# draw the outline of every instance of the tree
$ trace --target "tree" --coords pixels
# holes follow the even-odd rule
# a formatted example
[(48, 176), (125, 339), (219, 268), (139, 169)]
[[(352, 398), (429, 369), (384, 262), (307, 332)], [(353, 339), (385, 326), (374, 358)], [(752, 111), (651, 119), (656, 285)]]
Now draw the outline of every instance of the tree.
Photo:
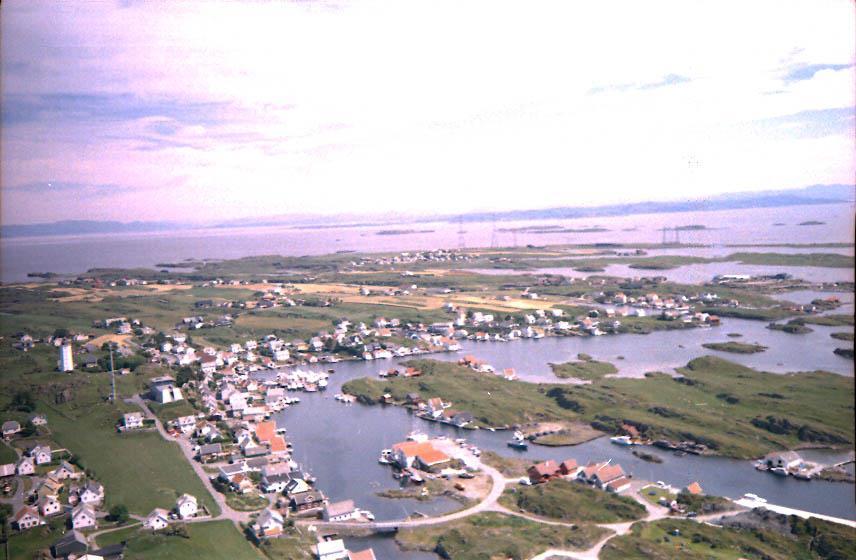
[(127, 522), (129, 518), (129, 512), (127, 507), (123, 504), (118, 504), (109, 509), (109, 519), (119, 524), (123, 524)]
[(35, 402), (30, 392), (26, 390), (18, 390), (13, 396), (10, 407), (12, 409), (24, 412), (33, 412), (36, 407)]
[(178, 372), (176, 376), (176, 382), (179, 387), (183, 386), (190, 381), (195, 379), (196, 375), (193, 369), (188, 366), (183, 366)]
[(70, 335), (68, 329), (64, 328), (58, 328), (54, 331), (53, 336), (56, 338), (68, 338)]

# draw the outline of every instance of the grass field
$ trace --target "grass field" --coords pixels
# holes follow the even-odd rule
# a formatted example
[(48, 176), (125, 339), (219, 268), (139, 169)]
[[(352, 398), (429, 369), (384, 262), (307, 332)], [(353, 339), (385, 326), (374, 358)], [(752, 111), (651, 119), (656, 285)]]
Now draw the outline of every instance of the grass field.
[(4, 442), (0, 442), (0, 464), (6, 464), (15, 462), (19, 458), (16, 452)]
[(792, 518), (774, 529), (769, 525), (761, 524), (759, 528), (747, 529), (727, 527), (723, 528), (687, 520), (670, 519), (634, 525), (632, 532), (608, 541), (600, 555), (601, 560), (669, 560), (676, 558), (692, 560), (766, 560), (770, 559), (793, 560), (840, 560), (853, 559), (855, 554), (852, 545), (852, 529), (815, 520), (806, 521)]
[(483, 513), (444, 525), (413, 529), (401, 529), (396, 536), (396, 541), (405, 548), (434, 552), (445, 558), (452, 558), (456, 560), (490, 560), (498, 558), (527, 559), (549, 548), (574, 549), (578, 550), (588, 548), (606, 534), (606, 530), (592, 525), (580, 525), (575, 528), (540, 524), (521, 518), (495, 513)]
[(98, 403), (87, 406), (75, 414), (70, 410), (50, 409), (48, 415), (54, 439), (80, 457), (81, 461), (105, 487), (107, 507), (117, 504), (125, 504), (132, 513), (147, 515), (154, 507), (170, 508), (174, 506), (176, 498), (185, 492), (193, 495), (215, 515), (220, 511), (175, 443), (165, 442), (157, 432), (145, 432), (120, 434), (115, 431), (115, 422), (123, 411), (135, 410), (131, 406), (118, 408), (108, 403)]
[(544, 484), (507, 488), (500, 499), (500, 503), (511, 509), (525, 512), (548, 519), (572, 523), (613, 523), (638, 520), (645, 516), (646, 509), (634, 499), (595, 489), (578, 482), (557, 479)]
[(105, 546), (127, 540), (127, 545), (124, 558), (128, 560), (185, 560), (189, 558), (197, 558), (209, 560), (258, 560), (265, 557), (239, 531), (232, 522), (225, 520), (186, 524), (189, 539), (179, 536), (167, 536), (163, 534), (131, 528), (106, 534), (98, 538), (98, 546)]

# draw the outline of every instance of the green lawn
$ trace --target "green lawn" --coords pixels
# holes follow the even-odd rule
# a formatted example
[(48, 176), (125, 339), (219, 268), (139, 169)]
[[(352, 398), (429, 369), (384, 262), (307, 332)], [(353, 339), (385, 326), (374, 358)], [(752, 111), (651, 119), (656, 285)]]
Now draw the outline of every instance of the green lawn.
[(54, 541), (58, 540), (66, 531), (65, 526), (66, 516), (62, 515), (51, 519), (50, 523), (23, 532), (11, 531), (8, 543), (8, 557), (4, 546), (0, 545), (0, 557), (4, 560), (14, 560), (36, 558), (42, 558), (36, 555), (41, 551), (46, 551)]
[(98, 538), (98, 546), (105, 546), (127, 540), (128, 544), (125, 553), (125, 560), (185, 560), (191, 558), (210, 560), (257, 560), (264, 557), (229, 520), (186, 524), (189, 538), (174, 535), (168, 536), (161, 533), (152, 533), (135, 527), (106, 534)]
[(106, 403), (93, 403), (75, 411), (51, 409), (47, 414), (56, 440), (81, 458), (81, 462), (105, 485), (107, 507), (123, 503), (133, 512), (146, 516), (154, 507), (172, 508), (177, 497), (186, 492), (193, 495), (215, 515), (219, 513), (218, 508), (176, 444), (164, 441), (157, 432), (117, 433), (113, 426), (122, 412), (135, 409), (123, 404), (121, 409)]
[(613, 523), (637, 520), (645, 516), (645, 508), (634, 499), (595, 489), (578, 482), (558, 479), (542, 484), (507, 488), (500, 499), (501, 503), (509, 508), (525, 512), (548, 519), (574, 523)]
[(4, 442), (0, 442), (0, 464), (5, 464), (12, 463), (17, 461), (18, 456), (14, 449), (10, 447)]
[(520, 518), (496, 513), (483, 513), (454, 522), (437, 526), (399, 530), (395, 540), (405, 548), (435, 552), (444, 558), (452, 558), (456, 560), (491, 560), (496, 558), (527, 559), (549, 548), (572, 549), (578, 550), (588, 548), (606, 534), (606, 530), (592, 525), (582, 525), (571, 527), (546, 525)]
[(147, 404), (154, 414), (166, 425), (170, 422), (181, 416), (195, 415), (199, 412), (186, 400), (179, 401), (165, 404), (151, 402)]

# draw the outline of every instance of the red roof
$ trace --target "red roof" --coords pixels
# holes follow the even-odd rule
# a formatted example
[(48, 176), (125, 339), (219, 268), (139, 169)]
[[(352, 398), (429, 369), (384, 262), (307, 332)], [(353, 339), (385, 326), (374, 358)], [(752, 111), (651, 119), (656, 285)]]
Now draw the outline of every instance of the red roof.
[(686, 491), (691, 494), (697, 495), (703, 493), (702, 488), (698, 482), (693, 482), (686, 487)]
[(539, 475), (544, 476), (553, 476), (559, 469), (558, 464), (553, 460), (550, 460), (543, 462), (534, 465), (530, 468), (535, 470)]
[(354, 552), (349, 551), (349, 560), (376, 560), (376, 557), (373, 551), (374, 550), (370, 548), (362, 551)]
[(265, 421), (257, 424), (255, 431), (256, 437), (262, 442), (271, 441), (275, 435), (276, 423), (273, 421)]
[(596, 474), (601, 483), (608, 483), (624, 476), (623, 469), (618, 465), (607, 465), (598, 470)]

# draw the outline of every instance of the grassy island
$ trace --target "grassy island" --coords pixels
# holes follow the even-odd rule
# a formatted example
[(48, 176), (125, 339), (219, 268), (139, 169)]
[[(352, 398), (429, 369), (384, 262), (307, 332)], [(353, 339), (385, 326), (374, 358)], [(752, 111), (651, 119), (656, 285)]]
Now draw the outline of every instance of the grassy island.
[(750, 354), (763, 352), (767, 350), (767, 347), (759, 344), (752, 344), (729, 341), (730, 342), (710, 343), (706, 343), (702, 344), (703, 347), (708, 349), (725, 352), (740, 354)]
[(383, 380), (361, 378), (345, 383), (344, 391), (369, 404), (378, 403), (387, 391), (396, 402), (404, 403), (407, 393), (417, 392), (422, 398), (438, 397), (451, 402), (456, 409), (471, 412), (482, 426), (503, 426), (539, 421), (583, 421), (607, 433), (616, 433), (623, 423), (631, 422), (642, 428), (645, 435), (653, 439), (692, 440), (705, 445), (710, 453), (741, 458), (757, 457), (776, 449), (792, 448), (808, 444), (851, 445), (854, 414), (852, 403), (854, 379), (824, 372), (817, 372), (782, 375), (762, 372), (712, 356), (706, 356), (692, 361), (679, 370), (680, 377), (656, 374), (644, 379), (602, 378), (585, 385), (535, 384), (506, 380), (490, 374), (481, 374), (454, 364), (424, 360), (410, 362), (424, 373), (420, 377)]
[(584, 354), (580, 354), (577, 361), (558, 364), (550, 364), (553, 371), (556, 376), (562, 378), (574, 378), (586, 380), (598, 379), (606, 375), (618, 373), (618, 369), (613, 364), (608, 362), (596, 361), (589, 356)]

